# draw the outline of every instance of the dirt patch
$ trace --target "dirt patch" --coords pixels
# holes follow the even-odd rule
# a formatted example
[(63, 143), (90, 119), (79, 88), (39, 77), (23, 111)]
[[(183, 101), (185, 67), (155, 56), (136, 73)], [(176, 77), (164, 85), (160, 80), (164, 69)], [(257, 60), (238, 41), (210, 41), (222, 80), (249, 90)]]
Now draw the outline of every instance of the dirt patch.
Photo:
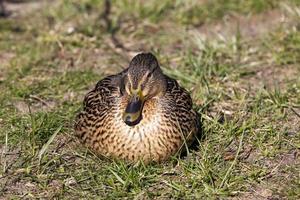
[(273, 193), (273, 191), (269, 189), (265, 188), (261, 186), (258, 186), (253, 188), (252, 187), (251, 192), (240, 193), (242, 194), (236, 197), (232, 198), (234, 200), (259, 200), (272, 199)]
[(274, 30), (280, 26), (288, 24), (285, 16), (284, 12), (280, 10), (272, 10), (270, 11), (264, 12), (260, 14), (254, 15), (245, 16), (241, 15), (228, 16), (224, 17), (222, 21), (215, 22), (210, 24), (201, 26), (197, 31), (202, 35), (204, 39), (222, 38), (228, 39), (232, 37), (232, 36), (236, 36), (238, 32), (243, 37), (249, 37), (247, 38), (257, 37), (265, 33), (270, 32)]
[[(38, 165), (37, 157), (31, 158), (34, 165), (25, 168), (19, 158), (21, 151), (20, 149), (6, 149), (6, 151), (4, 146), (0, 146), (1, 156), (1, 165), (4, 166), (5, 165), (7, 170), (2, 174), (0, 174), (0, 190), (2, 194), (0, 198), (9, 199), (13, 197), (21, 197), (27, 199), (34, 197), (39, 197), (43, 198), (46, 197), (51, 199), (60, 192), (64, 184), (63, 182), (64, 180), (59, 177), (53, 177), (46, 173), (40, 173), (39, 163)], [(45, 153), (53, 159), (56, 159), (57, 155), (60, 155), (61, 159), (67, 162), (76, 163), (79, 158), (75, 156), (73, 151), (79, 144), (72, 138), (68, 137), (64, 134), (59, 134), (50, 145), (48, 149)], [(47, 189), (45, 191), (43, 183), (46, 184)]]
[[(16, 161), (19, 157), (21, 153), (21, 149), (19, 148), (15, 148), (11, 149), (3, 144), (4, 145), (0, 145), (0, 163), (1, 169), (5, 171), (6, 172)], [(0, 181), (1, 179), (2, 178), (0, 174)]]
[[(48, 2), (49, 4), (49, 1), (45, 0), (35, 0), (37, 1), (31, 0), (32, 1), (26, 0), (22, 0), (24, 1), (4, 1), (4, 4), (5, 12), (7, 12), (9, 17), (14, 17), (23, 16), (30, 13), (38, 10), (47, 5)], [(52, 3), (54, 2), (52, 1), (51, 1)]]
[(11, 61), (15, 56), (15, 54), (6, 52), (0, 52), (0, 64), (1, 62), (0, 67), (0, 83), (5, 80), (5, 73), (6, 75), (5, 71), (8, 69), (8, 65), (9, 66)]
[(288, 135), (292, 137), (296, 137), (298, 133), (299, 135), (300, 133), (300, 129), (299, 125), (300, 119), (300, 108), (292, 107), (290, 107), (286, 109), (286, 120), (278, 124), (278, 125), (282, 131), (285, 131)]
[(239, 85), (243, 85), (250, 89), (256, 91), (262, 88), (265, 88), (269, 90), (273, 90), (276, 88), (282, 90), (286, 90), (288, 85), (286, 84), (290, 83), (298, 78), (299, 71), (296, 66), (290, 65), (282, 66), (267, 65), (263, 66), (252, 67), (249, 73), (251, 75), (244, 75), (246, 76), (240, 78)]
[(75, 48), (70, 51), (61, 51), (57, 56), (57, 60), (58, 58), (61, 66), (60, 71), (62, 72), (76, 70), (90, 69), (99, 74), (112, 74), (116, 73), (126, 67), (127, 64), (124, 59), (117, 54), (114, 54), (111, 48), (108, 47), (104, 48), (95, 48), (91, 49)]
[(44, 111), (47, 112), (52, 110), (55, 109), (55, 108), (57, 104), (56, 102), (50, 100), (46, 100), (40, 97), (34, 95), (30, 95), (29, 100), (27, 101), (17, 100), (13, 102), (13, 106), (22, 114), (27, 114), (36, 112), (40, 111)]
[(0, 52), (0, 61), (1, 65), (0, 66), (0, 70), (2, 70), (6, 68), (10, 63), (10, 62), (15, 56), (15, 54), (14, 53), (4, 52)]
[(289, 167), (299, 166), (299, 153), (296, 149), (286, 153), (279, 154), (277, 157), (272, 159), (260, 157), (259, 156), (256, 150), (248, 157), (247, 161), (260, 163), (262, 168), (264, 168), (268, 170), (264, 176), (259, 178), (261, 179), (260, 183), (249, 186), (249, 191), (241, 193), (236, 197), (232, 198), (242, 200), (255, 199), (281, 199), (284, 197), (277, 194), (283, 194), (287, 188), (285, 184), (286, 180), (295, 179), (295, 177), (291, 174), (286, 172), (285, 169)]

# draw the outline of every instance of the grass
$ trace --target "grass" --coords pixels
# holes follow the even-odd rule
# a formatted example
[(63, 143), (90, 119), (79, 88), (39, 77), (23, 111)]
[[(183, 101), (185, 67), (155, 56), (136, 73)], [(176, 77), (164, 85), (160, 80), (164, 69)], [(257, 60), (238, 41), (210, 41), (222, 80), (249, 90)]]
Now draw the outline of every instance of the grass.
[[(15, 12), (15, 16), (0, 19), (0, 152), (0, 197), (7, 199), (33, 198), (63, 199), (92, 198), (114, 199), (118, 198), (141, 199), (166, 198), (183, 199), (265, 199), (269, 198), (290, 199), (299, 199), (300, 189), (299, 177), (300, 119), (300, 54), (299, 5), (297, 1), (267, 1), (249, 0), (244, 3), (235, 0), (221, 1), (167, 1), (163, 3), (158, 1), (112, 1), (112, 12), (110, 17), (116, 37), (129, 51), (114, 46), (111, 37), (111, 30), (107, 30), (101, 16), (104, 2), (95, 0), (63, 0), (45, 4), (38, 10), (22, 13)], [(135, 165), (98, 157), (80, 144), (73, 134), (73, 118), (80, 109), (84, 95), (104, 76), (117, 72), (128, 65), (128, 61), (137, 51), (153, 51), (158, 57), (165, 72), (179, 81), (181, 85), (190, 91), (194, 101), (194, 106), (202, 115), (205, 138), (201, 143), (198, 151), (191, 151), (187, 157), (181, 158), (173, 157), (168, 163), (145, 165), (141, 163)], [(266, 15), (267, 12), (279, 13), (286, 20), (282, 22), (278, 16), (278, 25), (251, 37), (244, 34), (245, 30), (252, 31), (247, 24), (231, 25), (237, 29), (235, 33), (208, 35), (200, 29), (207, 27), (213, 29), (216, 23), (224, 27), (224, 19), (248, 18), (267, 27), (273, 16)], [(31, 3), (20, 4), (30, 10)], [(256, 16), (263, 16), (264, 22), (257, 20)]]

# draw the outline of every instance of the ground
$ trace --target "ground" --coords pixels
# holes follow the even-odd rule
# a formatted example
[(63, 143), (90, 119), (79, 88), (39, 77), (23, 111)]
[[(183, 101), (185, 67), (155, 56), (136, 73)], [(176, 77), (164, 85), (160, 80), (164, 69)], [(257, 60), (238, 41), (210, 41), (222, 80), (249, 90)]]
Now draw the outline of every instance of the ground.
[[(114, 199), (118, 198), (143, 199), (300, 199), (300, 161), (299, 156), (300, 138), (300, 2), (296, 0), (271, 1), (257, 0), (240, 1), (236, 0), (189, 1), (135, 1), (131, 0), (106, 2), (99, 0), (23, 1), (7, 1), (5, 5), (9, 15), (0, 18), (0, 199), (79, 199)], [(191, 93), (195, 107), (202, 116), (204, 137), (198, 150), (192, 151), (184, 158), (173, 157), (167, 163), (146, 165), (141, 163), (134, 165), (125, 162), (100, 158), (81, 145), (74, 135), (72, 126), (76, 113), (80, 111), (84, 95), (102, 78), (126, 68), (131, 57), (142, 51), (151, 51), (157, 56), (165, 73), (174, 78)]]

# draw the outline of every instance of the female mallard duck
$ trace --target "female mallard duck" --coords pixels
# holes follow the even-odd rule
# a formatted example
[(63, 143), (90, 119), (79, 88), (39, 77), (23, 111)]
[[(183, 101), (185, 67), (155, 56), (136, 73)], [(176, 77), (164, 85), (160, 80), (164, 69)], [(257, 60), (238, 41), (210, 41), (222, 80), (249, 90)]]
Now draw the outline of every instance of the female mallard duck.
[(145, 162), (153, 161), (158, 162), (164, 161), (179, 151), (182, 147), (190, 145), (195, 139), (200, 130), (200, 123), (198, 114), (192, 108), (192, 99), (186, 90), (178, 85), (177, 81), (163, 74), (161, 69), (155, 56), (150, 53), (141, 53), (134, 57), (130, 63), (128, 68), (116, 75), (109, 76), (98, 82), (95, 88), (87, 94), (84, 100), (84, 110), (76, 117), (75, 130), (76, 134), (86, 145), (99, 154), (110, 157), (133, 161), (141, 160)]

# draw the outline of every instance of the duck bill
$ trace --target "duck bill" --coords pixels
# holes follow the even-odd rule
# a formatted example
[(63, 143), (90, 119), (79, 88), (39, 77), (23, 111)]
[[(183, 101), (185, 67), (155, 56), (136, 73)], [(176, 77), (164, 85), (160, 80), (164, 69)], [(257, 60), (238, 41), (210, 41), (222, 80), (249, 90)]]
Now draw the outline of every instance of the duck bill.
[(133, 126), (139, 123), (142, 118), (142, 111), (144, 103), (142, 96), (137, 95), (133, 95), (130, 99), (127, 105), (123, 116), (123, 120), (127, 125), (132, 126)]

